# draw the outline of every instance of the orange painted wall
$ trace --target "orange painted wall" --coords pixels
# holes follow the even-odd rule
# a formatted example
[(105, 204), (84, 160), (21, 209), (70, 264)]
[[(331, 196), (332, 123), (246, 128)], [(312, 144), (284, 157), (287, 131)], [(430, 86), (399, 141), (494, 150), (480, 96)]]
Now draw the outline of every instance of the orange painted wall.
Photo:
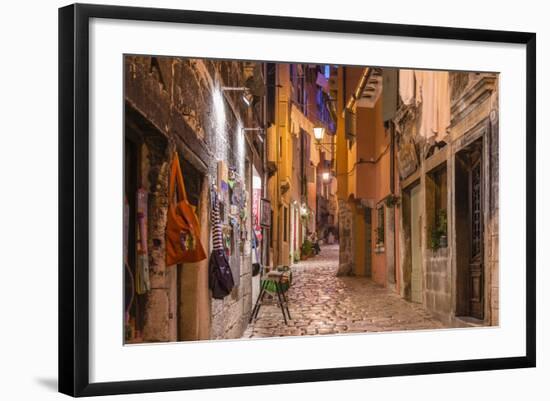
[[(358, 155), (370, 163), (360, 165), (357, 188), (359, 197), (372, 200), (375, 207), (373, 211), (371, 233), (373, 239), (372, 244), (372, 277), (375, 282), (382, 285), (386, 285), (387, 279), (386, 253), (394, 250), (385, 248), (385, 252), (375, 253), (376, 226), (378, 227), (376, 206), (387, 196), (391, 193), (390, 182), (390, 134), (385, 132), (382, 116), (382, 97), (380, 97), (373, 108), (360, 109), (358, 116), (358, 125), (360, 122), (361, 141), (358, 137), (359, 148)], [(385, 234), (387, 239), (388, 232), (386, 229)]]
[[(375, 147), (375, 135), (372, 134), (376, 131), (374, 115), (374, 110), (366, 108), (357, 108), (356, 112), (357, 118), (357, 140), (356, 144), (357, 150), (357, 158), (367, 161), (372, 161), (375, 157), (374, 151)], [(353, 177), (357, 184), (356, 186), (357, 190), (356, 197), (364, 199), (374, 199), (376, 196), (376, 184), (375, 165), (370, 163), (365, 163), (356, 165), (356, 176)]]
[[(362, 209), (353, 208), (356, 221), (354, 233), (356, 273), (360, 274), (364, 273), (364, 267), (365, 251), (370, 251), (372, 256), (372, 280), (381, 285), (387, 286), (387, 252), (394, 252), (394, 246), (387, 250), (388, 230), (385, 230), (386, 239), (384, 252), (374, 253), (377, 221), (376, 205), (383, 201), (391, 192), (390, 170), (391, 164), (391, 134), (385, 130), (382, 115), (382, 97), (381, 95), (373, 108), (360, 107), (356, 109), (357, 127), (357, 138), (351, 149), (342, 149), (347, 143), (340, 139), (339, 146), (339, 151), (346, 154), (339, 153), (338, 162), (345, 160), (347, 171), (354, 170), (346, 179), (347, 185), (341, 187), (340, 196), (347, 195), (347, 200), (351, 194), (357, 199), (363, 199), (372, 202), (372, 224), (371, 228), (372, 248), (368, 250), (364, 250), (366, 225), (358, 219), (364, 219)], [(346, 68), (345, 83), (346, 100), (351, 96), (363, 72), (363, 68)], [(399, 239), (395, 237), (395, 258), (396, 270), (399, 265)], [(399, 210), (395, 208), (396, 232), (398, 232)], [(365, 162), (354, 166), (362, 158)], [(340, 168), (339, 174), (345, 169)], [(387, 215), (387, 209), (384, 204), (385, 211)], [(395, 276), (399, 277), (398, 270)], [(395, 175), (397, 178), (397, 167)], [(398, 288), (401, 283), (397, 283)]]

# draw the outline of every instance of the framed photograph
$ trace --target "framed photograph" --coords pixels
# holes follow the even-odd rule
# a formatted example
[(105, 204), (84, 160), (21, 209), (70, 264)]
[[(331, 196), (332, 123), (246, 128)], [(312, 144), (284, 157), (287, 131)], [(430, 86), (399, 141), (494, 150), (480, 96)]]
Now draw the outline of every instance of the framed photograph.
[[(59, 9), (59, 391), (74, 396), (85, 396), (534, 367), (536, 359), (535, 343), (535, 33), (223, 13), (78, 4)], [(270, 228), (258, 238), (259, 226)]]

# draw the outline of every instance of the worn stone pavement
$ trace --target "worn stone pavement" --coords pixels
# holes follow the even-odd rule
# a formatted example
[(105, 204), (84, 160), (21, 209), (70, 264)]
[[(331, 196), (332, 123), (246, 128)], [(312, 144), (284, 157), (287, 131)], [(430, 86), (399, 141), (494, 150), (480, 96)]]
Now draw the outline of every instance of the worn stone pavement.
[(291, 318), (287, 327), (284, 323), (281, 311), (274, 302), (262, 305), (257, 320), (248, 326), (242, 338), (350, 333), (442, 328), (446, 327), (420, 305), (406, 301), (389, 289), (381, 287), (365, 277), (335, 277), (338, 266), (338, 245), (323, 246), (320, 255), (293, 265), (293, 283), (287, 293)]

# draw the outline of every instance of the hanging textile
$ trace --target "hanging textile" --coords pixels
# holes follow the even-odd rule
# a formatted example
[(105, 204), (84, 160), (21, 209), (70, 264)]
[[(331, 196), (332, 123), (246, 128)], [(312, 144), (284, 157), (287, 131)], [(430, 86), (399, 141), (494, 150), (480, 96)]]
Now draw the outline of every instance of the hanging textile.
[(212, 233), (213, 249), (224, 251), (222, 232), (219, 204), (217, 193), (214, 191), (212, 191), (211, 196), (212, 196), (211, 209), (211, 217)]
[(419, 134), (426, 139), (428, 139), (435, 135), (435, 131), (437, 128), (437, 98), (435, 73), (432, 71), (420, 71), (416, 72), (422, 76), (421, 83), (421, 97), (422, 107), (420, 127)]
[(262, 268), (261, 261), (259, 257), (258, 252), (259, 242), (256, 233), (256, 232), (253, 228), (252, 233), (253, 231), (253, 244), (252, 244), (254, 251), (254, 255), (255, 259), (253, 260), (252, 267), (252, 276), (256, 276), (261, 273), (263, 269)]
[[(168, 266), (182, 263), (187, 263), (198, 262), (205, 259), (206, 255), (200, 239), (200, 225), (193, 206), (188, 202), (182, 173), (177, 152), (174, 153), (169, 185), (169, 204), (166, 231), (166, 263)], [(174, 200), (176, 185), (178, 189), (178, 199), (177, 204)]]
[(448, 72), (442, 71), (416, 71), (416, 76), (418, 91), (422, 108), (419, 135), (427, 139), (434, 137), (438, 141), (442, 140), (447, 133), (450, 123), (450, 99), (448, 85)]
[(213, 190), (211, 207), (212, 205), (211, 217), (212, 235), (213, 249), (210, 257), (209, 266), (209, 287), (212, 291), (213, 298), (218, 299), (222, 299), (232, 291), (234, 284), (233, 275), (223, 246), (222, 229), (219, 210), (219, 203), (217, 195)]
[(414, 99), (415, 93), (415, 77), (414, 70), (399, 69), (399, 92), (402, 102), (406, 105), (410, 105)]
[(437, 73), (437, 94), (438, 116), (438, 123), (436, 140), (441, 141), (445, 135), (449, 132), (450, 122), (450, 111), (451, 107), (449, 85), (449, 71), (441, 71)]

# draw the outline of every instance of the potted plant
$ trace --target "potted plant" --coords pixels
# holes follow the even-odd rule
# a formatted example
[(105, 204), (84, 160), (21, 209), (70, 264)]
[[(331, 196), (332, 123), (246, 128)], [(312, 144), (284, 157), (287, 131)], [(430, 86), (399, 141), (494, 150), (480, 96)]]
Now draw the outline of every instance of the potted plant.
[(307, 239), (302, 243), (301, 251), (302, 259), (306, 259), (308, 258), (312, 255), (313, 249), (313, 245), (311, 241)]
[(385, 200), (386, 207), (391, 208), (399, 206), (400, 202), (400, 197), (393, 194), (389, 195), (388, 195)]
[(443, 248), (447, 247), (447, 218), (446, 209), (442, 209), (437, 212), (436, 218), (436, 225), (432, 230), (431, 237), (430, 246), (434, 251), (439, 248)]
[(436, 251), (440, 246), (440, 238), (441, 236), (439, 231), (437, 228), (433, 228), (431, 232), (430, 247), (433, 251)]

